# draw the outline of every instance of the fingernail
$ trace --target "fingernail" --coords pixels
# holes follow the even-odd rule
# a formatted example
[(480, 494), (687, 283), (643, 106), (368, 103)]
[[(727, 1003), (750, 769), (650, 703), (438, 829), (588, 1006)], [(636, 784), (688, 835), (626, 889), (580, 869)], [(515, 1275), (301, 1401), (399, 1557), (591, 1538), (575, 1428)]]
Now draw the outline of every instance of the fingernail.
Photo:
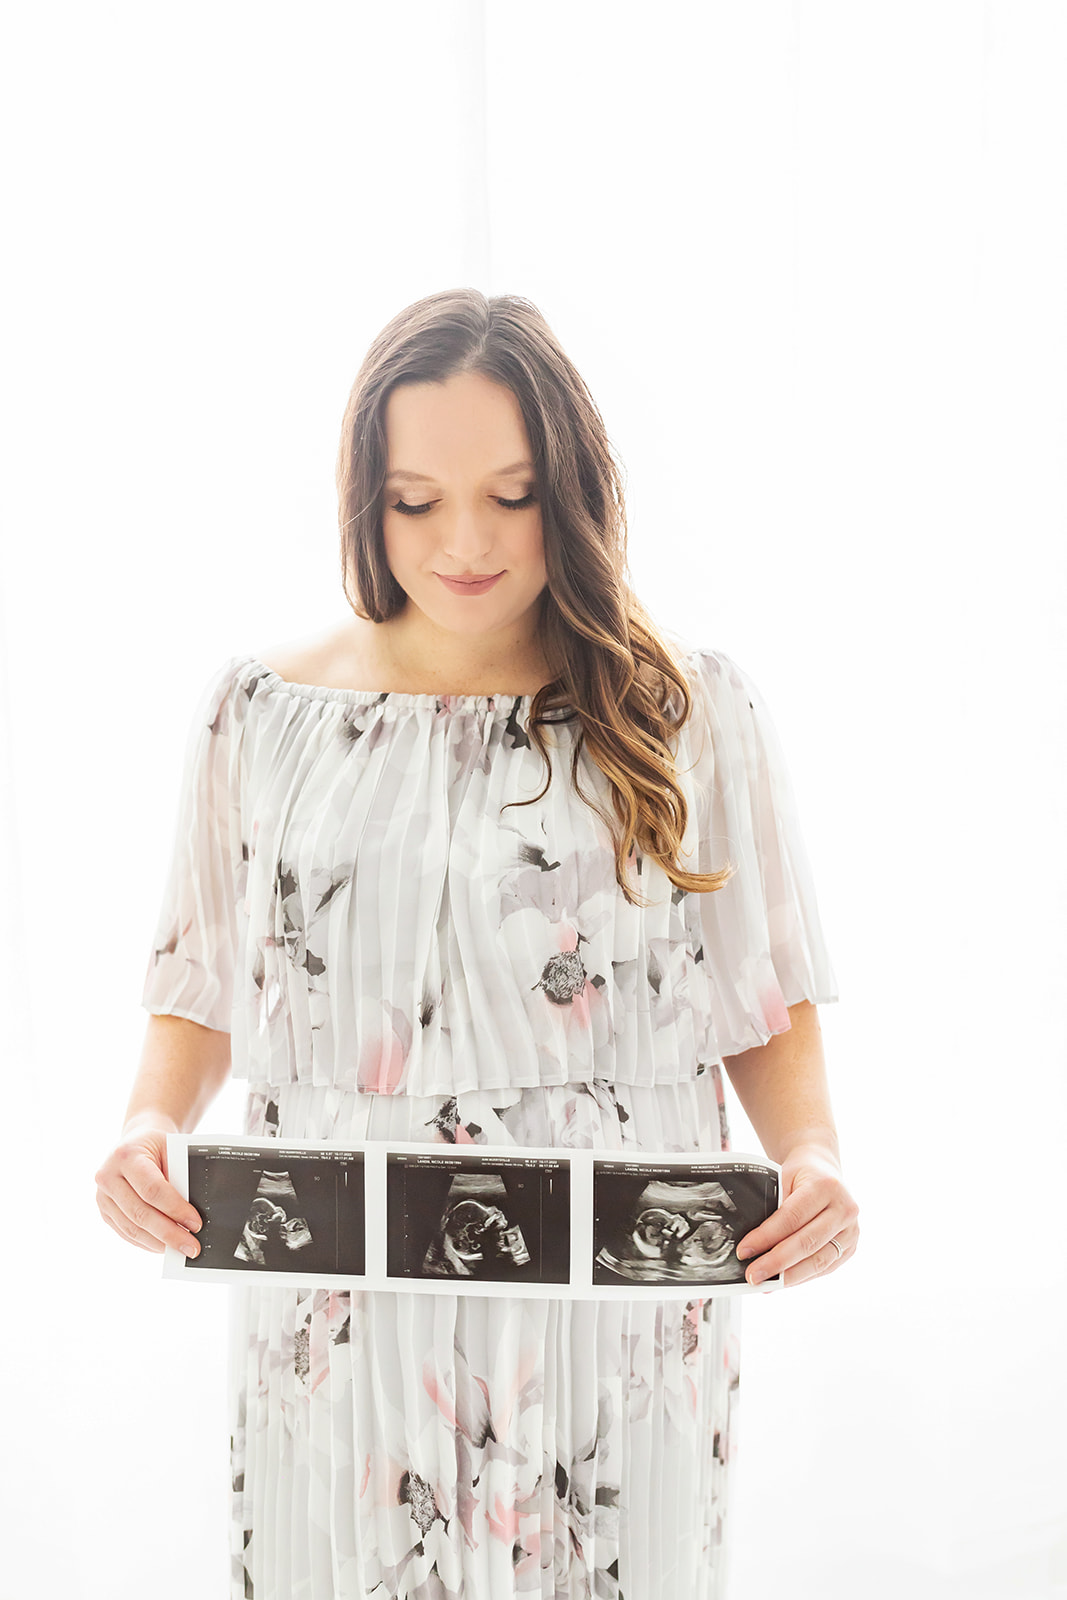
[(753, 1268), (746, 1274), (747, 1280), (750, 1284), (755, 1285), (762, 1281), (764, 1276), (763, 1272), (758, 1268)]
[(747, 1260), (752, 1254), (751, 1248), (745, 1247), (738, 1247), (735, 1252), (737, 1259), (742, 1260)]
[(190, 1240), (182, 1245), (185, 1254), (189, 1257), (195, 1257), (199, 1252), (199, 1247), (195, 1240)]

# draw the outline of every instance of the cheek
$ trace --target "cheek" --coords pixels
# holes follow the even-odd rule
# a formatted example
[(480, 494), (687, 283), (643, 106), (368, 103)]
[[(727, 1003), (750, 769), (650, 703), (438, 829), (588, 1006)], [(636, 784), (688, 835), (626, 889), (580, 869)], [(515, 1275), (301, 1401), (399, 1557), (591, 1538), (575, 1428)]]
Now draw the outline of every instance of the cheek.
[(524, 537), (522, 541), (522, 551), (525, 562), (530, 566), (544, 568), (544, 547), (541, 520), (539, 516), (535, 524), (529, 529), (524, 531)]
[(394, 518), (386, 518), (383, 524), (383, 545), (388, 564), (392, 567), (409, 565), (418, 558), (423, 541), (420, 537), (419, 531), (414, 524), (416, 519), (405, 519), (405, 525), (398, 529)]

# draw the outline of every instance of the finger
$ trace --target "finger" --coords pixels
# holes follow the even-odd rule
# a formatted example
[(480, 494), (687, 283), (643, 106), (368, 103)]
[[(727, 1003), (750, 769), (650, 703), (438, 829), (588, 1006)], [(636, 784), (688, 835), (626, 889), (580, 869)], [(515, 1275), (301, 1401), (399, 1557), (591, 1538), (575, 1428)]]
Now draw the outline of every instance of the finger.
[(124, 1240), (159, 1255), (165, 1251), (162, 1242), (135, 1225), (118, 1207), (105, 1192), (100, 1192), (98, 1196), (98, 1207), (104, 1219), (115, 1232)]
[(747, 1282), (756, 1283), (775, 1276), (797, 1265), (828, 1245), (840, 1225), (837, 1213), (826, 1207), (812, 1221), (777, 1244), (750, 1265), (746, 1272)]
[(117, 1208), (139, 1233), (143, 1233), (188, 1255), (198, 1254), (199, 1246), (191, 1233), (145, 1201), (120, 1173), (106, 1191)]
[(783, 1277), (784, 1287), (792, 1287), (814, 1277), (825, 1277), (837, 1269), (854, 1252), (854, 1242), (850, 1249), (841, 1235), (834, 1235), (843, 1247), (840, 1253), (829, 1243), (814, 1254), (787, 1271)]
[(808, 1225), (827, 1208), (825, 1200), (813, 1196), (806, 1186), (789, 1197), (774, 1213), (755, 1229), (742, 1237), (736, 1249), (738, 1260), (763, 1254)]
[(188, 1230), (198, 1229), (202, 1220), (193, 1207), (163, 1175), (159, 1168), (147, 1154), (139, 1153), (129, 1163), (124, 1173), (130, 1185), (141, 1199)]
[[(835, 1225), (832, 1221), (823, 1231), (824, 1241), (800, 1260), (795, 1261), (787, 1268), (782, 1268), (782, 1283), (788, 1288), (815, 1276), (823, 1276), (832, 1271), (855, 1252), (859, 1232), (858, 1225)], [(765, 1261), (770, 1258), (765, 1258), (753, 1264), (753, 1270), (758, 1270), (766, 1276)], [(830, 1240), (835, 1240), (839, 1251)]]
[(741, 1239), (737, 1251), (739, 1260), (762, 1253), (809, 1223), (822, 1212), (836, 1207), (842, 1228), (858, 1216), (858, 1206), (839, 1179), (829, 1174), (805, 1180), (793, 1190), (775, 1213), (756, 1229)]

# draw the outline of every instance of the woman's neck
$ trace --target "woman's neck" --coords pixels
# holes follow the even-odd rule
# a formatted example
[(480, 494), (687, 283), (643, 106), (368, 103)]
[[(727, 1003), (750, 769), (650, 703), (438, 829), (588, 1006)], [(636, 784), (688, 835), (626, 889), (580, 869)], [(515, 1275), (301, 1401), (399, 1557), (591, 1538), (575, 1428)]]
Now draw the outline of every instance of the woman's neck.
[(354, 618), (357, 668), (369, 685), (394, 692), (455, 694), (532, 694), (554, 677), (544, 656), (539, 639), (503, 634), (499, 637), (464, 638), (436, 628), (420, 615), (409, 617), (406, 612), (380, 625)]

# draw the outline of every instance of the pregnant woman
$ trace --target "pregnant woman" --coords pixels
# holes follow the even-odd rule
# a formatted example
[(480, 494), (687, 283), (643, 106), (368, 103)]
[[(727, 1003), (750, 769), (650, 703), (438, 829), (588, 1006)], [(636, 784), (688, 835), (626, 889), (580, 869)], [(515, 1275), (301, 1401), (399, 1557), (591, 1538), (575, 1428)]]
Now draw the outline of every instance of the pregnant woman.
[[(815, 1009), (837, 997), (785, 761), (768, 710), (752, 678), (721, 649), (668, 637), (628, 583), (621, 481), (600, 414), (573, 363), (530, 301), (463, 290), (431, 295), (398, 313), (367, 350), (343, 418), (338, 477), (344, 623), (289, 648), (230, 656), (203, 686), (189, 735), (177, 835), (145, 981), (146, 1040), (121, 1139), (96, 1174), (102, 1217), (137, 1246), (196, 1250), (197, 1215), (166, 1180), (165, 1132), (191, 1131), (230, 1072), (248, 1081), (243, 1132), (259, 1137), (712, 1152), (729, 1148), (724, 1072), (783, 1177), (780, 1209), (731, 1244), (753, 1280), (783, 1272), (786, 1287), (837, 1269), (857, 1248), (857, 1208), (843, 1181)], [(608, 1600), (723, 1600), (738, 1376), (737, 1298), (571, 1301), (457, 1293), (303, 1291), (253, 1283), (232, 1291), (232, 1596), (268, 1600), (501, 1600), (511, 1595)], [(730, 1213), (710, 1205), (682, 1247), (713, 1254), (725, 1246)], [(666, 1249), (686, 1215), (642, 1225)]]

